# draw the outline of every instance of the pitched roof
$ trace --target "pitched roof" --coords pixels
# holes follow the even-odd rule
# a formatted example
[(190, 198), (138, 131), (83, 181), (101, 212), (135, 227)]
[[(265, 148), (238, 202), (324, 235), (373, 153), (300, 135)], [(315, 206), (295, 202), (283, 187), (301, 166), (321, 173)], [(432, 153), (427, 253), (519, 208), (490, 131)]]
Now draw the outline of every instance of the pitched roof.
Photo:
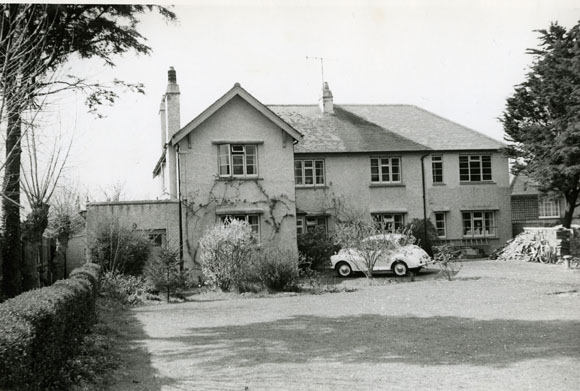
[(484, 149), (498, 149), (504, 147), (503, 143), (474, 130), (413, 105), (340, 105), (345, 109), (378, 125), (410, 139), (423, 144), (434, 150), (461, 150)]
[(172, 143), (175, 144), (185, 137), (232, 99), (237, 96), (240, 97), (280, 128), (289, 134), (293, 139), (298, 141), (302, 140), (302, 134), (287, 123), (259, 101), (244, 89), (243, 89), (239, 83), (235, 83), (233, 87), (215, 102), (172, 136)]
[(510, 186), (511, 194), (512, 196), (537, 195), (539, 194), (538, 186), (537, 182), (530, 178), (524, 174), (519, 174), (514, 176), (511, 182)]
[(495, 150), (502, 148), (504, 144), (485, 135), (413, 105), (334, 105), (335, 115), (323, 115), (317, 105), (271, 105), (267, 106), (304, 135), (304, 139), (295, 148), (296, 152), (353, 152), (396, 151)]
[(295, 152), (314, 153), (361, 152), (406, 151), (424, 151), (430, 149), (422, 144), (395, 133), (346, 110), (341, 106), (334, 105), (334, 115), (322, 114), (318, 106), (314, 105), (268, 105), (269, 108), (304, 135), (303, 140), (295, 146)]

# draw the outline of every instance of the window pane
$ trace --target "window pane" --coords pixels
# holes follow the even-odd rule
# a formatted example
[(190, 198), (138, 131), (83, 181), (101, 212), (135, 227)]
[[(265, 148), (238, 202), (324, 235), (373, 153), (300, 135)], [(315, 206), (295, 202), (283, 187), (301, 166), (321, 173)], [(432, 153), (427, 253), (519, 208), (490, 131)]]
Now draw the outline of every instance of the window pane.
[(460, 180), (463, 181), (469, 181), (469, 168), (468, 157), (466, 156), (460, 156), (459, 160), (460, 164)]
[(435, 216), (435, 223), (438, 237), (445, 237), (446, 235), (445, 222), (445, 214), (443, 213), (436, 213)]
[(462, 213), (463, 225), (463, 235), (466, 236), (472, 236), (472, 227), (471, 214), (469, 213)]
[(481, 171), (480, 162), (472, 159), (470, 162), (470, 170), (469, 168), (470, 176), (470, 180), (473, 181), (481, 181)]
[(237, 155), (232, 155), (233, 175), (244, 175), (244, 157), (243, 155), (239, 155), (235, 154)]
[(302, 161), (295, 161), (294, 166), (295, 164), (295, 179), (296, 185), (301, 185), (304, 183), (303, 182)]
[(324, 184), (324, 161), (320, 160), (316, 161), (315, 162), (316, 180), (316, 184)]

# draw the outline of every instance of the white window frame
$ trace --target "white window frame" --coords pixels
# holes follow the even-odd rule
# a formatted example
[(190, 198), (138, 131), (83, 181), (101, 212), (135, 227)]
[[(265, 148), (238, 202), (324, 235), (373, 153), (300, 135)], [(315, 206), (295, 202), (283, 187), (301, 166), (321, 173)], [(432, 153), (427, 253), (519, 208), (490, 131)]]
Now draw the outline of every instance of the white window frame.
[(492, 155), (483, 154), (481, 155), (459, 155), (459, 170), (460, 182), (490, 182), (493, 180), (492, 167)]
[[(402, 158), (395, 156), (391, 157), (371, 157), (370, 161), (371, 171), (371, 183), (386, 184), (398, 184), (402, 183)], [(394, 167), (397, 167), (396, 173), (392, 172)], [(397, 165), (393, 164), (393, 161), (397, 161)], [(385, 181), (384, 179), (386, 175), (387, 179)], [(399, 178), (394, 179), (396, 175)]]
[(380, 225), (380, 228), (385, 232), (392, 233), (396, 233), (400, 230), (404, 228), (405, 224), (405, 213), (373, 213), (372, 217), (375, 222)]
[(462, 223), (463, 237), (468, 238), (480, 238), (497, 237), (497, 231), (496, 220), (494, 211), (478, 210), (474, 211), (462, 211)]
[(560, 218), (560, 204), (559, 200), (545, 197), (540, 197), (538, 201), (538, 216), (540, 219), (547, 218)]
[(220, 219), (223, 224), (227, 225), (229, 221), (234, 219), (236, 220), (245, 221), (252, 229), (252, 233), (256, 241), (259, 242), (261, 237), (260, 216), (256, 214), (232, 213), (234, 214), (222, 215), (221, 214)]
[(434, 213), (435, 221), (435, 226), (437, 233), (438, 238), (446, 238), (446, 212), (436, 212)]
[[(306, 187), (325, 186), (325, 163), (324, 159), (296, 159), (294, 162), (294, 167), (295, 183), (296, 187)], [(311, 183), (306, 183), (310, 177)]]
[[(435, 183), (439, 184), (444, 183), (444, 175), (443, 156), (441, 155), (435, 155), (431, 157), (432, 167), (432, 182)], [(440, 180), (436, 180), (436, 176), (438, 179), (440, 176)]]
[[(251, 177), (253, 178), (258, 176), (258, 146), (255, 144), (218, 144), (218, 175), (222, 178), (236, 178)], [(242, 168), (242, 172), (235, 174), (234, 172), (237, 166)], [(234, 161), (241, 157), (242, 161), (241, 164)], [(248, 153), (248, 149), (253, 149), (254, 153)], [(250, 166), (254, 169), (249, 170)]]

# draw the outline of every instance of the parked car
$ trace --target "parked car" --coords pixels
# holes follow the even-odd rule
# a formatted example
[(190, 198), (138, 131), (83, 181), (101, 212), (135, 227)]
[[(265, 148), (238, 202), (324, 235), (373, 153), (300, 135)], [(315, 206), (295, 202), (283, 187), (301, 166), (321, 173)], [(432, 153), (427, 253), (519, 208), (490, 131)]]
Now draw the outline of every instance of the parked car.
[[(410, 244), (401, 244), (399, 248), (390, 250), (386, 250), (381, 253), (373, 269), (373, 273), (386, 272), (392, 272), (397, 276), (405, 276), (411, 271), (417, 273), (432, 260), (429, 256), (423, 249), (416, 245)], [(337, 272), (340, 277), (347, 277), (358, 271), (364, 271), (366, 267), (364, 259), (360, 252), (357, 249), (351, 248), (342, 249), (336, 254), (331, 257), (332, 268)], [(380, 240), (403, 243), (404, 236), (397, 234), (385, 234), (383, 235), (376, 235), (365, 239), (362, 241), (375, 240)]]

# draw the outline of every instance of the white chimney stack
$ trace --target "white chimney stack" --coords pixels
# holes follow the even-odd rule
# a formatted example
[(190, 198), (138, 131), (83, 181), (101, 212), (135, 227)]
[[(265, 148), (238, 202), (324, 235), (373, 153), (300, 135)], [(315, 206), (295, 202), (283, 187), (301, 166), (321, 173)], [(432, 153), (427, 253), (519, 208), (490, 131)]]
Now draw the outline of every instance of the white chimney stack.
[(327, 82), (324, 82), (323, 85), (322, 92), (322, 96), (320, 99), (320, 108), (322, 113), (325, 114), (334, 114), (333, 103), (333, 96), (331, 91), (330, 90)]

